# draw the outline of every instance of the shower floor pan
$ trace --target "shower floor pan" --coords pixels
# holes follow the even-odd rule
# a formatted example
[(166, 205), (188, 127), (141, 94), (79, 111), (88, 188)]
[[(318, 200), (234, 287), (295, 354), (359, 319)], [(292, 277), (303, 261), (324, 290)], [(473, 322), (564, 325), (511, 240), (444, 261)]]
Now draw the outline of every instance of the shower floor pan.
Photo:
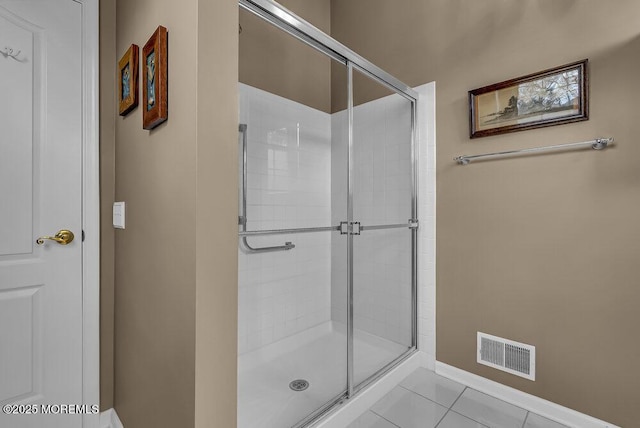
[[(291, 427), (344, 391), (346, 387), (346, 337), (344, 324), (327, 322), (318, 326), (255, 351), (244, 354), (239, 357), (238, 370), (238, 428), (282, 428)], [(356, 384), (364, 380), (406, 351), (407, 347), (356, 329), (354, 345), (354, 375)], [(290, 383), (297, 380), (308, 381), (308, 387), (301, 391), (295, 391), (290, 388)]]

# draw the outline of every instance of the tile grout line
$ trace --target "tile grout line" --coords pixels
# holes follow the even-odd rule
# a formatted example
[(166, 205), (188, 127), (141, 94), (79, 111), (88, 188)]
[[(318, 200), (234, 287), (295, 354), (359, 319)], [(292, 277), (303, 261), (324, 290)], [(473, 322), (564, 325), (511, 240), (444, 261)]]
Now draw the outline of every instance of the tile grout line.
[(451, 409), (453, 406), (458, 400), (462, 395), (467, 388), (466, 385), (464, 388), (461, 392), (456, 398), (452, 404), (448, 407), (442, 404), (437, 402), (434, 400), (411, 389), (400, 384), (396, 385), (402, 388), (409, 392), (413, 393), (436, 404), (437, 405), (442, 407), (447, 408), (447, 410)]
[(400, 387), (411, 393), (418, 395), (420, 397), (432, 402), (439, 406), (444, 407), (446, 407), (428, 397), (425, 396), (402, 385), (398, 383), (398, 387)]
[(452, 408), (457, 402), (464, 393), (468, 387), (466, 385), (464, 388), (458, 396), (454, 401), (449, 407), (447, 411), (436, 425), (434, 428), (437, 428), (442, 422), (450, 412), (458, 413), (452, 410)]
[[(435, 428), (439, 425), (448, 413), (450, 409), (416, 392), (407, 388), (400, 384), (396, 385), (403, 389), (404, 389), (408, 392), (426, 400), (431, 402), (437, 406), (447, 409), (443, 415), (439, 420), (434, 427)], [(399, 428), (403, 428), (390, 421), (380, 414), (374, 411), (372, 407), (368, 410), (379, 416), (385, 420), (391, 423), (395, 426)], [(461, 396), (464, 391), (464, 389), (460, 395)], [(455, 403), (459, 397), (453, 402)]]
[(523, 422), (522, 428), (525, 428), (528, 418), (531, 413), (530, 411), (527, 411), (527, 413)]
[(453, 410), (450, 411), (456, 414), (472, 421), (484, 428), (490, 428), (489, 426), (482, 422), (476, 420), (471, 417), (455, 411)]
[(469, 387), (465, 386), (463, 390), (456, 399), (451, 405), (449, 408), (450, 411), (456, 403), (457, 403), (464, 393)]
[(389, 420), (383, 416), (379, 414), (372, 409), (370, 409), (368, 410), (382, 419), (388, 422), (394, 426), (399, 428), (403, 428), (393, 422)]
[(470, 389), (480, 394), (485, 395), (495, 400), (501, 401), (501, 402), (505, 403), (510, 406), (515, 407), (528, 413), (530, 413), (530, 410), (520, 406), (504, 400), (500, 398), (494, 396), (488, 393), (484, 392), (468, 387)]
[(442, 422), (449, 413), (451, 411), (450, 409), (446, 411), (438, 422), (434, 427), (435, 428), (437, 428)]
[(475, 390), (467, 386), (465, 386), (465, 388), (459, 396), (450, 407), (449, 412), (452, 412), (464, 417), (470, 420), (479, 424), (484, 425), (483, 423), (476, 420), (470, 416), (464, 414), (453, 410), (453, 407), (466, 391), (468, 389), (475, 391)]
[[(476, 420), (471, 417), (466, 415), (450, 409), (445, 415), (445, 416), (449, 414), (450, 413), (454, 414), (473, 422), (477, 424), (483, 428), (491, 428), (489, 427), (483, 423)], [(437, 428), (437, 425), (436, 427), (433, 428)]]

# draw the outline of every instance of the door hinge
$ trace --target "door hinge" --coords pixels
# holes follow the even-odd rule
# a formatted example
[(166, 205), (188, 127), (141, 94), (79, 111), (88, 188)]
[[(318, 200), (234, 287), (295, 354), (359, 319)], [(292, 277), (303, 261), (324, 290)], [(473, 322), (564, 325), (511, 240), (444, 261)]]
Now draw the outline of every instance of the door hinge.
[(81, 237), (81, 241), (84, 242), (85, 240), (85, 234), (84, 230), (82, 230)]

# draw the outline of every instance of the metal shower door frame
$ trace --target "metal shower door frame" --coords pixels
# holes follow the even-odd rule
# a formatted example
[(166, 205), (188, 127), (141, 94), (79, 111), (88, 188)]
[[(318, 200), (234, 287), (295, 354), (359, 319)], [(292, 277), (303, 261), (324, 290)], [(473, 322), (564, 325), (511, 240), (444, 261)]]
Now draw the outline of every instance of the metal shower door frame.
[[(305, 427), (331, 411), (340, 403), (350, 398), (403, 362), (417, 350), (417, 253), (417, 229), (418, 225), (417, 208), (417, 189), (418, 183), (417, 158), (417, 103), (418, 93), (410, 87), (287, 9), (271, 0), (238, 0), (239, 6), (251, 12), (296, 38), (347, 67), (348, 73), (348, 165), (347, 191), (348, 195), (347, 212), (347, 288), (347, 383), (345, 391), (298, 423), (295, 428)], [(412, 176), (411, 203), (411, 218), (407, 221), (411, 232), (411, 297), (411, 346), (400, 356), (357, 385), (354, 384), (354, 320), (353, 303), (354, 299), (353, 284), (353, 223), (353, 153), (354, 149), (353, 132), (353, 70), (365, 75), (411, 102), (411, 172)], [(402, 225), (387, 225), (383, 226), (369, 226), (371, 230), (377, 229), (396, 228)], [(239, 235), (244, 236), (262, 233), (244, 231)], [(319, 230), (339, 230), (339, 227), (315, 228)], [(285, 231), (264, 231), (263, 234), (274, 234)]]
[[(405, 97), (411, 104), (411, 201), (411, 217), (408, 221), (408, 226), (411, 231), (411, 292), (412, 299), (411, 306), (411, 345), (407, 351), (374, 373), (363, 381), (356, 385), (354, 379), (354, 360), (353, 356), (354, 334), (354, 316), (353, 305), (354, 301), (353, 254), (353, 243), (354, 235), (360, 235), (359, 230), (375, 230), (396, 228), (402, 225), (368, 226), (360, 226), (357, 234), (349, 233), (347, 237), (347, 274), (348, 278), (347, 327), (348, 356), (347, 367), (347, 399), (356, 394), (400, 364), (414, 353), (417, 349), (418, 328), (417, 319), (417, 240), (418, 225), (417, 206), (417, 189), (418, 183), (417, 158), (417, 100), (408, 93), (401, 92), (382, 78), (354, 63), (347, 60), (348, 77), (347, 81), (348, 91), (348, 167), (347, 192), (348, 196), (347, 211), (347, 220), (349, 225), (353, 225), (355, 221), (353, 214), (354, 152), (353, 126), (354, 94), (353, 74), (354, 70), (366, 75), (396, 93)], [(411, 89), (412, 93), (418, 94)]]

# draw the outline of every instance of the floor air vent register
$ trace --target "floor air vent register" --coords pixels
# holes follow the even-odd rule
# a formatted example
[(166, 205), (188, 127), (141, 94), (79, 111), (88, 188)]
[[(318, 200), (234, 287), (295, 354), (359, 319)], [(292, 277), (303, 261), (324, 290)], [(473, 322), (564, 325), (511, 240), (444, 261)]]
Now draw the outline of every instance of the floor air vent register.
[(521, 343), (502, 338), (479, 332), (477, 334), (477, 362), (484, 365), (516, 375), (530, 380), (535, 381), (535, 346)]

